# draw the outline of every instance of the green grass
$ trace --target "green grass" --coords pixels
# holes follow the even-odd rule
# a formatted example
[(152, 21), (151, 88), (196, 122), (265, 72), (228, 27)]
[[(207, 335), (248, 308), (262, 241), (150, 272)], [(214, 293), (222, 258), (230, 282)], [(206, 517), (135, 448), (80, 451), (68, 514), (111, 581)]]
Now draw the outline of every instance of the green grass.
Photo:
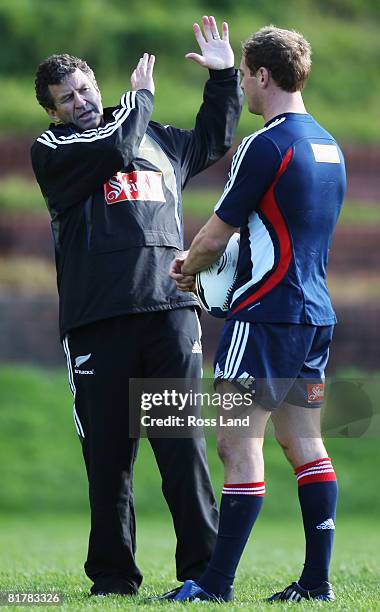
[[(14, 213), (27, 212), (32, 215), (48, 215), (45, 203), (37, 183), (15, 175), (0, 180), (0, 212)], [(183, 192), (183, 207), (185, 218), (196, 217), (207, 219), (212, 213), (214, 206), (222, 194), (223, 186), (218, 189), (194, 189), (190, 187)], [(344, 203), (339, 223), (356, 225), (380, 225), (380, 202), (367, 202), (348, 200)], [(26, 198), (25, 193), (29, 194)]]
[(40, 257), (26, 256), (22, 257), (0, 257), (0, 293), (6, 293), (11, 292), (20, 296), (25, 295), (31, 296), (34, 295), (52, 295), (56, 296), (57, 287), (56, 282), (56, 273), (54, 264)]
[(344, 202), (339, 220), (339, 224), (358, 226), (359, 225), (380, 225), (380, 201), (376, 203), (371, 203), (349, 200)]
[[(16, 517), (1, 515), (0, 520), (0, 582), (2, 591), (10, 590), (20, 592), (50, 592), (54, 589), (63, 595), (64, 601), (60, 609), (81, 609), (90, 608), (111, 610), (124, 608), (134, 610), (141, 608), (147, 611), (172, 609), (173, 603), (147, 604), (145, 598), (176, 586), (174, 562), (174, 538), (169, 519), (138, 519), (138, 542), (137, 561), (145, 577), (139, 595), (131, 600), (116, 596), (98, 600), (87, 597), (90, 582), (83, 573), (82, 566), (86, 555), (88, 519), (77, 515), (53, 515), (41, 517)], [(264, 507), (239, 566), (236, 583), (236, 600), (221, 609), (232, 610), (261, 610), (273, 608), (261, 600), (298, 577), (303, 560), (304, 548), (301, 524), (294, 515), (284, 515), (276, 520), (267, 520)], [(377, 520), (369, 520), (365, 515), (338, 520), (331, 576), (338, 599), (337, 603), (329, 605), (329, 609), (361, 611), (379, 610), (380, 537)], [(324, 605), (317, 602), (307, 602), (299, 605), (297, 609), (322, 609)], [(220, 606), (208, 603), (207, 610), (221, 610)], [(195, 603), (179, 609), (200, 609)], [(280, 605), (275, 609), (288, 609), (289, 605)]]
[[(223, 186), (219, 189), (201, 190), (191, 188), (184, 191), (183, 198), (183, 206), (185, 221), (187, 216), (192, 216), (206, 219), (212, 214), (214, 205), (218, 202), (223, 190)], [(380, 225), (380, 202), (366, 202), (354, 200), (345, 200), (339, 220), (339, 224), (350, 225)]]
[[(29, 514), (69, 512), (83, 512), (87, 507), (87, 486), (80, 445), (77, 439), (72, 418), (72, 398), (68, 386), (67, 374), (64, 370), (54, 371), (44, 369), (10, 365), (0, 367), (0, 463), (3, 467), (1, 484), (0, 511), (6, 513)], [(339, 476), (341, 496), (340, 512), (346, 516), (363, 513), (377, 516), (380, 511), (380, 489), (373, 484), (378, 481), (378, 462), (379, 450), (378, 437), (329, 439), (325, 442)], [(277, 444), (270, 438), (265, 442), (266, 474), (268, 493), (266, 504), (266, 514), (274, 518), (278, 517), (277, 499), (280, 498), (290, 514), (297, 510), (297, 501), (294, 495), (294, 477)], [(142, 440), (136, 465), (135, 490), (137, 513), (156, 517), (166, 512), (160, 488), (161, 484), (148, 440)], [(216, 491), (220, 491), (222, 483), (222, 469), (216, 453), (214, 437), (208, 437), (209, 463)], [(373, 376), (365, 386), (378, 414), (379, 377)], [(350, 377), (359, 377), (358, 373), (349, 373)], [(347, 402), (347, 410), (353, 407)]]
[[(174, 539), (170, 518), (161, 493), (158, 472), (147, 440), (142, 440), (135, 472), (135, 488), (138, 540), (137, 560), (145, 576), (141, 594), (132, 600), (115, 597), (101, 601), (88, 598), (89, 582), (81, 569), (86, 555), (89, 520), (85, 471), (71, 416), (72, 397), (69, 392), (66, 372), (11, 365), (0, 367), (0, 462), (2, 469), (0, 504), (0, 590), (49, 592), (53, 589), (63, 593), (65, 600), (62, 609), (100, 608), (110, 610), (125, 608), (135, 610), (141, 607), (149, 611), (166, 608), (166, 604), (144, 604), (144, 598), (175, 586)], [(380, 496), (378, 481), (379, 438), (328, 439), (326, 443), (338, 474), (340, 494), (336, 543), (331, 575), (339, 600), (331, 607), (335, 610), (379, 610), (380, 534), (378, 527)], [(227, 606), (229, 610), (259, 610), (270, 608), (261, 601), (276, 589), (283, 587), (299, 575), (303, 557), (303, 537), (294, 477), (280, 450), (273, 440), (267, 439), (265, 445), (267, 493), (263, 511), (243, 558), (236, 581), (236, 602)], [(222, 483), (222, 469), (216, 454), (214, 438), (208, 438), (210, 469), (218, 498)], [(378, 399), (378, 378), (371, 376), (373, 392)], [(345, 373), (346, 377), (357, 378), (361, 373), (352, 370)], [(320, 608), (322, 604), (308, 603), (307, 608)], [(209, 604), (206, 609), (217, 610), (218, 606)]]
[(35, 181), (28, 180), (21, 176), (14, 175), (0, 180), (0, 212), (15, 213), (27, 213), (31, 215), (45, 215), (48, 219), (48, 213), (47, 208), (39, 187)]

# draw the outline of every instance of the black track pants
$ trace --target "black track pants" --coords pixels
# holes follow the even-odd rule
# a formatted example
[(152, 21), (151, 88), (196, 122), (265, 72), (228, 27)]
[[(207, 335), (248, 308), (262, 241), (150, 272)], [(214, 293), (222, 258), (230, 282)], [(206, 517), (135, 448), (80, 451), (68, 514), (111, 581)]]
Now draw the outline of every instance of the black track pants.
[[(119, 577), (129, 582), (132, 591), (137, 591), (143, 577), (135, 563), (135, 520), (133, 498), (133, 467), (137, 452), (138, 440), (129, 438), (129, 409), (128, 402), (129, 378), (200, 378), (202, 355), (193, 348), (200, 340), (200, 330), (197, 315), (192, 307), (174, 310), (121, 316), (94, 323), (72, 331), (63, 342), (68, 363), (70, 383), (75, 398), (74, 419), (81, 440), (88, 478), (91, 513), (91, 529), (88, 554), (85, 570), (90, 579), (101, 584), (108, 578)], [(201, 438), (173, 439), (155, 439), (150, 440), (161, 475), (163, 492), (173, 518), (177, 538), (176, 563), (178, 580), (194, 579), (202, 573), (212, 553), (216, 536), (218, 516), (216, 503), (209, 476), (204, 442)]]

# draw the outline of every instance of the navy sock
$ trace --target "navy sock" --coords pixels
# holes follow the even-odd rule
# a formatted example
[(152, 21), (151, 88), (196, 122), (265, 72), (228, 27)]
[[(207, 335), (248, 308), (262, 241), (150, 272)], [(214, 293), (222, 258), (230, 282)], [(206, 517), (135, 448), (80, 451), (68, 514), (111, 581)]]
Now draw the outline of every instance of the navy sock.
[(328, 580), (330, 562), (333, 544), (335, 529), (337, 495), (338, 491), (335, 473), (330, 458), (323, 458), (304, 465), (296, 469), (296, 474), (299, 487), (298, 491), (303, 520), (306, 544), (306, 551), (304, 568), (299, 581), (300, 586), (309, 590), (319, 587), (321, 583)]
[(206, 570), (196, 582), (207, 592), (215, 595), (222, 596), (227, 593), (233, 583), (236, 570), (245, 546), (261, 508), (265, 491), (264, 481), (257, 483), (248, 483), (229, 485), (224, 485), (221, 502), (218, 534), (215, 548), (212, 557)]

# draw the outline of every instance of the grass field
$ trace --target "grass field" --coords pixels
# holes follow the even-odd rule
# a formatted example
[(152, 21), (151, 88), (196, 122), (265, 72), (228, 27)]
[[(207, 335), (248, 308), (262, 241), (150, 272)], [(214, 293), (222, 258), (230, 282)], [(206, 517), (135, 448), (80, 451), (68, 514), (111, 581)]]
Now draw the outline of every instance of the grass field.
[[(191, 216), (199, 217), (207, 219), (213, 211), (213, 207), (217, 202), (222, 194), (223, 188), (218, 190), (214, 189), (207, 190), (189, 189), (185, 190), (183, 194), (183, 206), (185, 221)], [(345, 200), (339, 219), (339, 225), (343, 224), (348, 225), (380, 225), (380, 209), (379, 202), (370, 202), (350, 200)]]
[[(115, 597), (100, 600), (87, 597), (90, 583), (81, 569), (86, 554), (88, 521), (81, 515), (52, 515), (45, 517), (8, 517), (3, 515), (0, 519), (0, 583), (2, 591), (33, 592), (50, 592), (54, 589), (63, 594), (64, 602), (59, 608), (77, 610), (87, 608), (145, 610), (172, 609), (173, 604), (154, 604), (145, 602), (145, 598), (177, 585), (173, 560), (175, 539), (168, 519), (139, 519), (138, 524), (138, 563), (145, 576), (139, 596), (130, 599)], [(303, 558), (303, 536), (300, 524), (284, 515), (281, 520), (265, 520), (265, 507), (255, 527), (239, 568), (236, 583), (236, 601), (222, 607), (229, 610), (250, 610), (273, 609), (269, 604), (263, 603), (263, 599), (274, 591), (282, 588), (298, 576)], [(329, 609), (361, 611), (380, 610), (380, 536), (377, 520), (357, 517), (353, 520), (344, 519), (338, 522), (331, 578), (338, 598), (336, 603), (328, 605)], [(327, 604), (305, 602), (296, 609), (320, 608)], [(207, 610), (221, 609), (217, 604), (207, 604)], [(187, 604), (186, 609), (198, 609), (195, 604)], [(287, 609), (289, 605), (280, 605), (274, 609)]]
[[(77, 439), (72, 418), (72, 400), (65, 371), (9, 365), (0, 367), (0, 465), (2, 469), (0, 500), (0, 512), (9, 515), (13, 513), (32, 515), (67, 512), (83, 513), (87, 508), (87, 487), (80, 446)], [(340, 512), (347, 518), (363, 513), (374, 518), (380, 514), (380, 489), (378, 483), (379, 442), (377, 437), (327, 439), (327, 448), (334, 460), (335, 468), (338, 473), (341, 499)], [(273, 439), (267, 439), (265, 445), (267, 490), (266, 514), (275, 520), (279, 517), (278, 498), (291, 516), (297, 509), (298, 505), (294, 491), (294, 477), (278, 446)], [(151, 449), (147, 440), (142, 439), (135, 471), (135, 491), (137, 514), (155, 518), (166, 512), (160, 491), (161, 484)], [(209, 463), (216, 492), (221, 490), (222, 479), (221, 464), (217, 457), (215, 447), (215, 437), (208, 437)], [(373, 376), (373, 384), (365, 383), (374, 405), (380, 393), (379, 376)]]
[[(33, 215), (40, 215), (48, 219), (47, 209), (39, 188), (35, 181), (30, 181), (22, 177), (15, 175), (0, 180), (0, 213), (27, 213)], [(206, 189), (194, 189), (190, 187), (183, 192), (183, 208), (185, 221), (192, 217), (198, 217), (206, 220), (210, 215), (223, 190), (223, 184), (220, 188)], [(379, 202), (345, 200), (338, 224), (363, 225), (380, 225), (380, 209)], [(24, 198), (27, 192), (28, 197)]]
[[(160, 491), (160, 481), (148, 441), (142, 440), (135, 471), (135, 490), (138, 530), (138, 562), (145, 576), (140, 595), (132, 600), (114, 597), (106, 600), (88, 599), (89, 583), (82, 570), (86, 552), (89, 523), (87, 504), (87, 486), (80, 448), (71, 418), (72, 397), (69, 392), (66, 372), (10, 365), (0, 367), (0, 454), (1, 476), (0, 503), (0, 590), (45, 592), (55, 589), (65, 596), (64, 609), (79, 610), (89, 607), (111, 610), (121, 608), (150, 610), (164, 608), (166, 604), (145, 604), (146, 596), (161, 592), (175, 585), (174, 540), (171, 522)], [(379, 449), (378, 438), (327, 439), (327, 448), (333, 458), (339, 481), (340, 497), (336, 543), (331, 575), (339, 600), (332, 606), (334, 610), (380, 610), (380, 533), (378, 527), (380, 500), (378, 467)], [(282, 588), (298, 576), (303, 559), (303, 538), (294, 477), (274, 440), (267, 439), (265, 445), (267, 492), (264, 508), (243, 558), (236, 582), (236, 602), (225, 607), (231, 610), (257, 610), (270, 608), (261, 601), (275, 590)], [(218, 498), (222, 482), (221, 464), (216, 455), (215, 440), (210, 438), (208, 442), (210, 469)], [(308, 602), (306, 607), (319, 608), (322, 604)], [(216, 605), (208, 605), (207, 609), (217, 609)]]

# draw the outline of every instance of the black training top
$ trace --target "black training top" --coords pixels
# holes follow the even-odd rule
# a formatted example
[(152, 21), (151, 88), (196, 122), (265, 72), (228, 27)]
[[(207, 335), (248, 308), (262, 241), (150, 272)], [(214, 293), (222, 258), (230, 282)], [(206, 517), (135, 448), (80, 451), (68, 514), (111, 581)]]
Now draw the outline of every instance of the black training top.
[(153, 105), (153, 95), (146, 90), (125, 93), (116, 108), (105, 109), (103, 125), (96, 129), (80, 131), (72, 124), (51, 125), (33, 144), (31, 152), (33, 168), (50, 213), (55, 246), (58, 290), (60, 301), (60, 330), (62, 338), (69, 330), (95, 321), (124, 314), (173, 309), (197, 304), (195, 296), (177, 291), (175, 284), (168, 276), (169, 265), (176, 253), (183, 248), (181, 191), (189, 179), (219, 159), (230, 148), (241, 109), (242, 98), (237, 73), (234, 69), (210, 71), (210, 77), (205, 86), (203, 103), (198, 113), (194, 129), (187, 131), (150, 121)]

